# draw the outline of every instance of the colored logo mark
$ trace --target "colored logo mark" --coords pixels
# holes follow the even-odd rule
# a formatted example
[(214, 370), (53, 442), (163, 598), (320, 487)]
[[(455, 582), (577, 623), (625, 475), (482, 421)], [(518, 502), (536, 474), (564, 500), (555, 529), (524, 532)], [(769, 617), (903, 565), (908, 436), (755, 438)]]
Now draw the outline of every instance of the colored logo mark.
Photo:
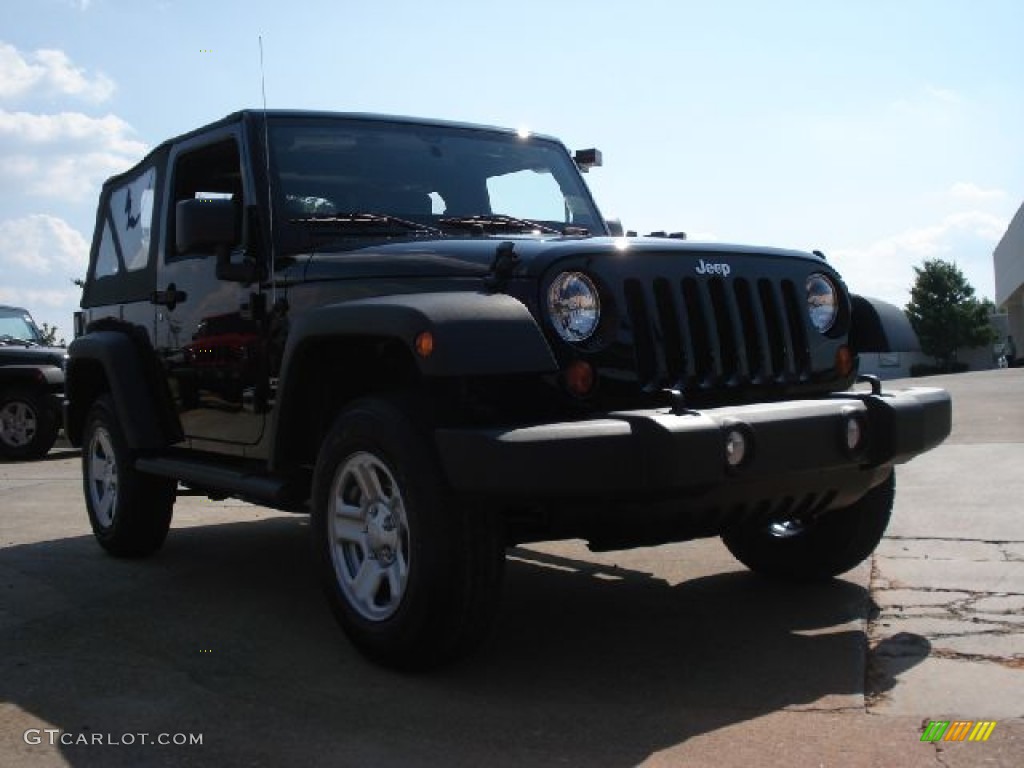
[(920, 741), (925, 742), (952, 741), (987, 741), (991, 735), (996, 725), (996, 721), (929, 721), (923, 732)]

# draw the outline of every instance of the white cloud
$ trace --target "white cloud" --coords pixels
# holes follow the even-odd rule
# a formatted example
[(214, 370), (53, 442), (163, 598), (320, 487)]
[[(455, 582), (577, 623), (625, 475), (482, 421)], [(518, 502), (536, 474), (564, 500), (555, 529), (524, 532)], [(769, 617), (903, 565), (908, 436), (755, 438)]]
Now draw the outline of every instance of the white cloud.
[(112, 114), (101, 117), (91, 117), (74, 111), (48, 115), (0, 110), (0, 179), (14, 180), (26, 194), (77, 201), (95, 195), (99, 184), (107, 177), (124, 170), (137, 161), (146, 150), (146, 145), (133, 137), (133, 130), (127, 122)]
[(76, 277), (83, 275), (87, 266), (89, 245), (83, 235), (60, 218), (47, 214), (33, 214), (23, 217), (0, 222), (0, 267), (7, 276), (4, 282), (8, 286), (33, 275), (52, 275), (61, 279), (65, 276)]
[(956, 182), (949, 188), (948, 193), (951, 197), (958, 201), (973, 203), (982, 203), (1001, 199), (1005, 197), (1006, 193), (1000, 189), (985, 189), (971, 182)]
[(982, 211), (970, 210), (948, 215), (937, 224), (910, 229), (865, 245), (833, 249), (828, 258), (839, 269), (850, 288), (856, 293), (877, 297), (902, 305), (906, 303), (914, 278), (913, 266), (919, 266), (924, 260), (938, 258), (958, 264), (979, 295), (992, 297), (994, 286), (992, 251), (1007, 227), (1007, 219)]
[(36, 114), (25, 112), (10, 112), (0, 109), (0, 137), (31, 145), (50, 144), (58, 142), (73, 142), (87, 145), (101, 143), (110, 150), (130, 154), (138, 154), (145, 150), (146, 145), (129, 137), (133, 130), (127, 122), (112, 114), (101, 117), (91, 117), (78, 112), (63, 112), (56, 114)]
[[(80, 290), (71, 285), (68, 290), (29, 290), (0, 287), (0, 303), (24, 307), (29, 310), (37, 322), (43, 322), (38, 307), (63, 310), (60, 315), (70, 315), (75, 311), (80, 295)], [(60, 329), (69, 328), (67, 321), (59, 324)], [(52, 324), (56, 323), (46, 320)]]
[(114, 80), (102, 73), (90, 76), (81, 67), (76, 67), (64, 51), (53, 49), (40, 49), (24, 55), (9, 43), (0, 42), (0, 98), (10, 99), (37, 93), (78, 97), (91, 102), (102, 102), (109, 98), (115, 90)]

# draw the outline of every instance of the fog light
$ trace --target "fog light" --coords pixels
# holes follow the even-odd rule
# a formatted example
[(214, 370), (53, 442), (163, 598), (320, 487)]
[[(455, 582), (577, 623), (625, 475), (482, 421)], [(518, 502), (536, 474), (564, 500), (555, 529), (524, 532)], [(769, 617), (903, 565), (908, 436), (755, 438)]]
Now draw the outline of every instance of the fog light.
[(855, 452), (860, 448), (863, 438), (863, 429), (860, 420), (854, 416), (849, 416), (846, 422), (845, 433), (846, 447), (851, 452)]
[(728, 466), (733, 467), (737, 467), (744, 461), (747, 451), (747, 440), (743, 433), (739, 430), (734, 429), (729, 431), (726, 435), (725, 455)]
[(580, 397), (588, 395), (594, 386), (595, 378), (593, 367), (588, 362), (580, 360), (575, 360), (566, 367), (564, 374), (564, 379), (565, 385), (569, 392), (574, 395)]

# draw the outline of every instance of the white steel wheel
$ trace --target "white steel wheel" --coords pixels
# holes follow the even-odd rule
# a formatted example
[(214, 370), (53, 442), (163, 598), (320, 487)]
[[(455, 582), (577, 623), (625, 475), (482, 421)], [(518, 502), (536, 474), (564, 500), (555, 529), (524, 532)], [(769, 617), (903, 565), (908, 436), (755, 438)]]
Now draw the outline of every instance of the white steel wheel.
[(118, 475), (115, 457), (110, 435), (106, 428), (98, 426), (91, 434), (87, 451), (86, 474), (86, 484), (90, 502), (97, 522), (101, 528), (110, 528), (113, 524), (118, 492)]
[(408, 583), (411, 552), (409, 527), (402, 492), (392, 472), (380, 458), (370, 452), (362, 451), (349, 456), (340, 466), (335, 476), (328, 502), (328, 523), (332, 562), (339, 587), (353, 608), (368, 621), (381, 621), (390, 618), (400, 606)]
[(91, 526), (97, 541), (110, 554), (121, 557), (143, 557), (157, 551), (163, 543), (171, 522), (176, 484), (173, 480), (140, 473), (134, 466), (135, 455), (128, 444), (111, 395), (105, 393), (93, 403), (87, 415), (83, 429), (82, 475), (85, 503)]
[(458, 499), (447, 486), (424, 415), (429, 411), (416, 397), (393, 395), (356, 401), (340, 412), (320, 448), (312, 486), (312, 542), (319, 575), (332, 611), (354, 646), (374, 662), (403, 671), (421, 671), (459, 659), (476, 649), (488, 633), (499, 601), (504, 552), (500, 522), (493, 512)]

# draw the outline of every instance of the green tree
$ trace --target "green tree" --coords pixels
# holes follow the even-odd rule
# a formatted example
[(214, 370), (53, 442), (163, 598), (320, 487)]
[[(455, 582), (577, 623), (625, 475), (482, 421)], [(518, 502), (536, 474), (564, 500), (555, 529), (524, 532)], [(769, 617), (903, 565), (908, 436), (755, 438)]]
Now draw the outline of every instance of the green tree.
[(911, 300), (906, 307), (905, 311), (919, 339), (923, 352), (933, 358), (940, 369), (948, 371), (956, 360), (958, 349), (982, 346), (995, 340), (995, 332), (988, 320), (993, 308), (992, 301), (976, 299), (974, 289), (957, 265), (938, 259), (924, 261), (923, 267), (914, 267), (916, 279), (911, 291)]
[(65, 342), (64, 338), (58, 339), (57, 335), (58, 329), (57, 325), (52, 326), (43, 321), (40, 331), (43, 346), (65, 346)]

